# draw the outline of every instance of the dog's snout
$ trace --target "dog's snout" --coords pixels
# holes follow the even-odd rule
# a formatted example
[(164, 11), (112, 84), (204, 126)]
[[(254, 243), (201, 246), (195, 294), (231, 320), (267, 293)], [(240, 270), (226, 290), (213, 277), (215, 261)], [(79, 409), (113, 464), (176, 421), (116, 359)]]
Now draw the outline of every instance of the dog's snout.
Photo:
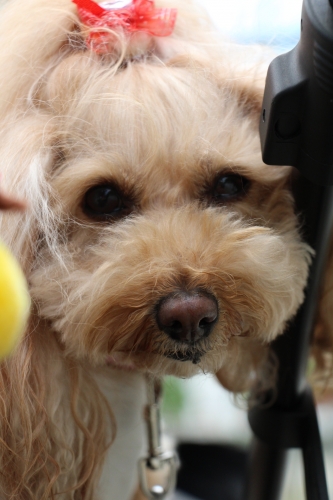
[(208, 336), (211, 332), (218, 318), (218, 306), (215, 297), (209, 294), (184, 292), (171, 295), (162, 300), (157, 307), (157, 322), (160, 329), (166, 333), (173, 339), (183, 342), (192, 343)]

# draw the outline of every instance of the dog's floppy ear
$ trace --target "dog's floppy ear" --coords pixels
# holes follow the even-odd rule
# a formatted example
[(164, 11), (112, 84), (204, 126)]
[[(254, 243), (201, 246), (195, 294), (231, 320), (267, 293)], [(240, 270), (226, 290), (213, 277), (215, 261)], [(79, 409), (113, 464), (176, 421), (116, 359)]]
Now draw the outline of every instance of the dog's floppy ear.
[(253, 79), (247, 78), (241, 78), (233, 83), (232, 90), (234, 92), (244, 114), (252, 116), (258, 119), (258, 126), (261, 112), (264, 86), (262, 81), (257, 81)]
[(47, 176), (52, 162), (54, 134), (52, 121), (47, 110), (40, 108), (36, 100), (37, 89), (42, 86), (45, 76), (67, 56), (69, 51), (73, 50), (70, 45), (72, 34), (77, 32), (78, 19), (74, 3), (69, 0), (26, 0), (22, 2), (12, 0), (2, 6), (0, 18), (0, 72), (2, 76), (0, 80), (0, 126), (2, 131), (0, 139), (1, 161), (1, 186), (8, 192), (27, 200), (29, 208), (18, 222), (16, 214), (0, 215), (2, 238), (8, 245), (12, 246), (26, 273), (31, 265), (31, 249), (40, 233), (52, 234), (52, 215), (48, 207), (49, 191)]
[(2, 77), (0, 84), (0, 117), (9, 111), (13, 105), (23, 100), (28, 95), (33, 84), (49, 66), (53, 58), (61, 49), (68, 40), (68, 34), (74, 30), (77, 23), (76, 6), (69, 0), (28, 0), (20, 3), (20, 8), (16, 7), (17, 1), (6, 4), (1, 10), (0, 23), (0, 45), (2, 49), (0, 53), (0, 65)]
[(265, 83), (265, 79), (260, 75), (253, 74), (249, 73), (250, 74), (237, 76), (231, 84), (231, 91), (235, 96), (238, 103), (243, 114), (249, 116), (255, 120), (257, 120), (257, 127), (259, 127), (259, 121), (261, 112)]

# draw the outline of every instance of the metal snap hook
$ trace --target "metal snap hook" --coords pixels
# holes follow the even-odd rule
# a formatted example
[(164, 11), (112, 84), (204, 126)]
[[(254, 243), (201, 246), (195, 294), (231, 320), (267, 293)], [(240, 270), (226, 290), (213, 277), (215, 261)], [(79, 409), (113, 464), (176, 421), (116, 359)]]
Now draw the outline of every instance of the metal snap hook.
[[(157, 457), (152, 457), (142, 458), (139, 462), (139, 475), (142, 492), (144, 493), (149, 500), (162, 500), (175, 488), (178, 465), (178, 459), (175, 454), (171, 452), (169, 453), (165, 452)], [(150, 486), (149, 483), (149, 474), (151, 471), (165, 473), (165, 477), (157, 483)]]
[[(139, 478), (142, 491), (149, 500), (162, 500), (175, 488), (177, 472), (179, 461), (177, 455), (172, 452), (163, 452), (161, 444), (161, 424), (160, 409), (161, 381), (147, 375), (147, 395), (148, 403), (145, 408), (144, 412), (144, 416), (147, 428), (148, 450), (148, 456), (139, 460)], [(149, 475), (156, 475), (158, 481), (150, 487)]]

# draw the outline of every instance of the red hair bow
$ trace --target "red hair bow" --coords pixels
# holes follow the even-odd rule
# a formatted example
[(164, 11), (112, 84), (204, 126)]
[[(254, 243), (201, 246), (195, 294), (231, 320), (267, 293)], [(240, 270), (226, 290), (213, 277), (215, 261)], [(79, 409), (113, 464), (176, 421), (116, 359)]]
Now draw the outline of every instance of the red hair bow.
[(119, 27), (130, 33), (139, 31), (148, 33), (153, 36), (168, 36), (173, 32), (177, 14), (177, 9), (163, 8), (155, 8), (153, 0), (110, 0), (102, 4), (98, 4), (91, 0), (72, 0), (77, 5), (81, 21), (89, 27), (93, 28), (87, 38), (87, 43), (98, 53), (102, 53), (106, 51), (107, 44), (109, 39), (107, 31), (103, 31), (103, 28), (116, 29)]

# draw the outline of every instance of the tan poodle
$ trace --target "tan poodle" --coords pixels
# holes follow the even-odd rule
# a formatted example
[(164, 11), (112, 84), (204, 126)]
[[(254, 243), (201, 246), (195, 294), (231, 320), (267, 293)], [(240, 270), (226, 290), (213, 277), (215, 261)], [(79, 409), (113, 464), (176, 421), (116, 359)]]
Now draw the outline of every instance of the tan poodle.
[[(143, 449), (142, 407), (145, 401), (144, 373), (189, 377), (199, 372), (215, 372), (229, 390), (242, 391), (256, 384), (273, 384), (274, 364), (267, 355), (269, 343), (282, 332), (301, 304), (312, 252), (301, 239), (290, 190), (290, 167), (269, 167), (262, 163), (257, 129), (264, 81), (260, 69), (235, 49), (219, 40), (199, 8), (186, 0), (163, 3), (172, 18), (170, 33), (153, 33), (116, 24), (91, 26), (76, 4), (68, 0), (11, 0), (1, 2), (0, 21), (0, 149), (3, 188), (28, 201), (29, 209), (24, 213), (1, 213), (1, 237), (17, 255), (27, 277), (33, 303), (29, 326), (16, 354), (2, 365), (0, 383), (0, 498), (14, 500), (130, 500), (137, 484), (136, 462)], [(328, 338), (322, 321), (321, 339)]]

